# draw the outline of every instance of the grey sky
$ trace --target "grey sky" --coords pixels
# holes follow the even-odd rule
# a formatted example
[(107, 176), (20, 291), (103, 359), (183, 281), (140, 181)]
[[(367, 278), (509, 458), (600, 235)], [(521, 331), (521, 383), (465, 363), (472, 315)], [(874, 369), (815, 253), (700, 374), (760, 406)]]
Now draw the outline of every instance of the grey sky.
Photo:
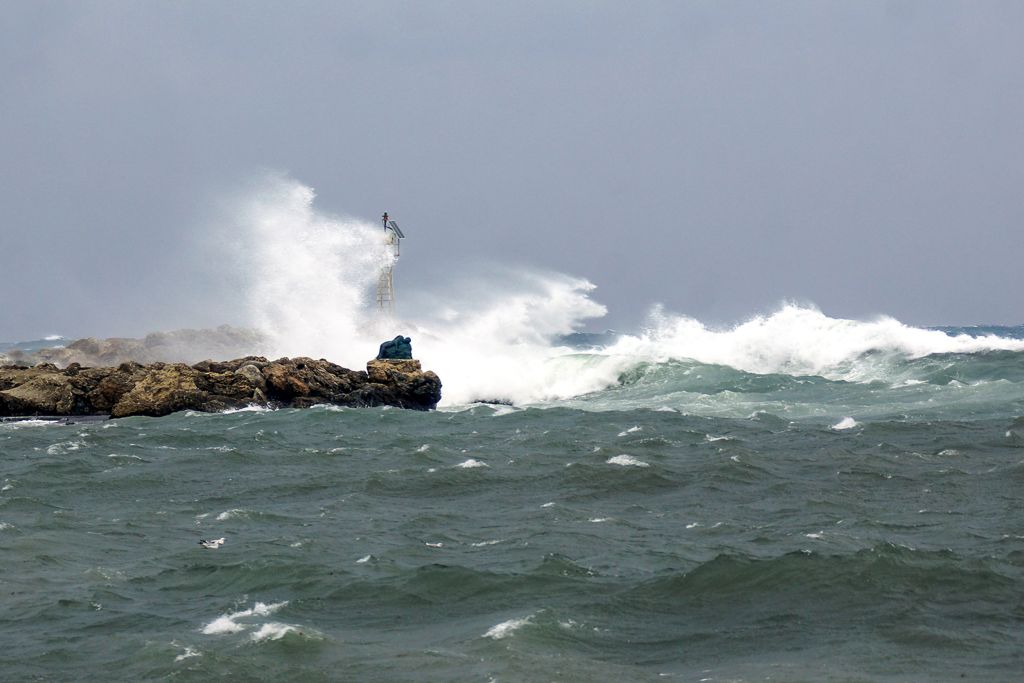
[(195, 237), (216, 201), (262, 168), (280, 170), (315, 188), (323, 210), (374, 219), (386, 208), (409, 233), (398, 276), (402, 287), (427, 286), (470, 262), (520, 263), (584, 276), (599, 285), (594, 297), (611, 308), (605, 325), (624, 327), (639, 321), (651, 302), (708, 321), (727, 322), (769, 310), (784, 298), (813, 302), (830, 315), (857, 317), (886, 313), (915, 324), (1020, 323), (1024, 237), (1024, 3), (1016, 2), (370, 2), (6, 2), (0, 15), (0, 278), (4, 291), (0, 341), (50, 333), (111, 335), (219, 323), (217, 308), (202, 305), (210, 264), (194, 252)]

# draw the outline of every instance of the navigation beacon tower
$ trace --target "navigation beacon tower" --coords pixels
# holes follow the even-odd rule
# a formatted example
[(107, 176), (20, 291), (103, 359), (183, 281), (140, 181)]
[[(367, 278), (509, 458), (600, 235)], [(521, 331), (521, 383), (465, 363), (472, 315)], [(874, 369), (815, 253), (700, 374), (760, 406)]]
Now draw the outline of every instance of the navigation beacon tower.
[(379, 312), (389, 314), (393, 314), (394, 308), (393, 267), (400, 254), (400, 242), (405, 236), (395, 221), (389, 220), (387, 212), (382, 215), (385, 243), (390, 248), (393, 258), (389, 260), (382, 266), (379, 276), (377, 288), (377, 301)]

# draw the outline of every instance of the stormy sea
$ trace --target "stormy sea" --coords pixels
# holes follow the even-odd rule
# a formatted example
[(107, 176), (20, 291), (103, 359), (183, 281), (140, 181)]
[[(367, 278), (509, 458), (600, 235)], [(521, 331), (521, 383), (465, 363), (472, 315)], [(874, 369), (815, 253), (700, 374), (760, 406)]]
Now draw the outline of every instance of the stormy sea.
[[(513, 272), (491, 298), (465, 301), (450, 293), (401, 300), (397, 320), (372, 322), (365, 297), (379, 263), (343, 257), (349, 247), (376, 238), (371, 227), (317, 214), (309, 189), (293, 183), (241, 213), (256, 236), (245, 268), (252, 326), (266, 335), (264, 353), (322, 356), (359, 368), (395, 330), (411, 334), (415, 356), (442, 378), (444, 399), (433, 413), (377, 408), (246, 409), (216, 414), (184, 412), (165, 417), (63, 422), (28, 420), (0, 423), (0, 679), (14, 681), (150, 680), (455, 681), (1013, 681), (1024, 671), (1024, 327), (918, 328), (888, 317), (848, 321), (806, 305), (788, 304), (735, 325), (716, 326), (656, 307), (637, 331), (578, 334), (604, 313), (589, 282), (558, 274)], [(307, 239), (272, 242), (282, 223)], [(21, 348), (62, 345), (57, 336)]]

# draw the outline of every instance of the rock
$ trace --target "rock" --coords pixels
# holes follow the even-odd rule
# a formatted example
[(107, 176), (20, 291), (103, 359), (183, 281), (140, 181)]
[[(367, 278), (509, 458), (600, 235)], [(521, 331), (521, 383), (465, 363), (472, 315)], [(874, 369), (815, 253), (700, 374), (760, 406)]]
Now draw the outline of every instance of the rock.
[(382, 404), (421, 410), (427, 410), (435, 408), (441, 397), (441, 382), (437, 375), (431, 371), (423, 372), (419, 361), (410, 359), (389, 359), (385, 360), (375, 359), (367, 362), (367, 375), (371, 386), (379, 387), (380, 394), (385, 400)]
[(192, 366), (181, 363), (151, 363), (124, 362), (116, 367), (85, 367), (75, 364), (63, 370), (50, 362), (33, 366), (0, 366), (0, 416), (61, 415), (161, 416), (184, 409), (211, 412), (254, 404), (284, 407), (304, 407), (325, 403), (355, 407), (387, 405), (418, 410), (432, 410), (440, 399), (441, 382), (435, 373), (423, 372), (419, 361), (410, 359), (369, 361), (367, 372), (349, 370), (323, 359), (300, 358), (271, 360), (254, 356), (224, 362), (203, 361)]
[(117, 402), (111, 410), (111, 417), (123, 417), (135, 415), (161, 416), (185, 409), (202, 410), (210, 395), (195, 385), (199, 372), (184, 364), (167, 365), (159, 362), (146, 368), (145, 372)]
[(398, 335), (393, 340), (384, 342), (380, 346), (379, 352), (377, 356), (377, 360), (390, 359), (412, 359), (412, 355), (411, 338)]
[(266, 384), (262, 374), (259, 368), (252, 364), (246, 364), (234, 371), (235, 374), (245, 378), (256, 388), (265, 388)]

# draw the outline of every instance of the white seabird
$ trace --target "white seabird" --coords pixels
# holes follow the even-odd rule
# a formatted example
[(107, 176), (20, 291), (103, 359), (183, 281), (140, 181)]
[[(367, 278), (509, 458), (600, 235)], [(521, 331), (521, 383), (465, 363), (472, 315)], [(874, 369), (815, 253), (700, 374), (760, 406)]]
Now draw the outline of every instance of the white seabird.
[(216, 549), (225, 543), (225, 538), (222, 538), (210, 540), (199, 539), (199, 545), (207, 549)]

